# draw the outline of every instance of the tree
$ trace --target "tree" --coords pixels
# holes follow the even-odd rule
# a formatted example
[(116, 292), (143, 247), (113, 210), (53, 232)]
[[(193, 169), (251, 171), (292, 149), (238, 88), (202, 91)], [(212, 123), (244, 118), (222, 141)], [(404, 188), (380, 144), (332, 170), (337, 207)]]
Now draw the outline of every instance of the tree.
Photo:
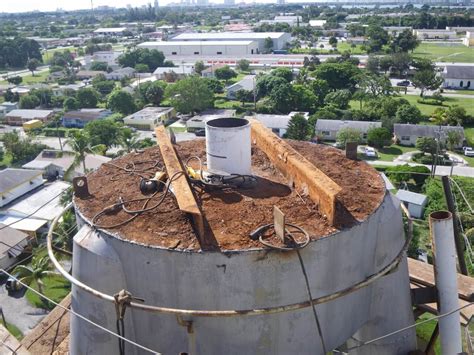
[(293, 107), (293, 99), (294, 95), (292, 86), (287, 83), (276, 87), (271, 90), (269, 97), (273, 105), (276, 110), (282, 113), (287, 113), (291, 111)]
[(65, 99), (63, 103), (63, 107), (64, 111), (68, 111), (77, 110), (79, 107), (79, 103), (77, 99), (73, 97), (69, 97)]
[(447, 132), (446, 142), (449, 150), (452, 151), (461, 143), (462, 138), (461, 134), (457, 131), (452, 131), (452, 130)]
[(127, 128), (123, 128), (120, 133), (118, 143), (121, 147), (125, 148), (117, 153), (120, 155), (124, 155), (123, 154), (132, 152), (134, 150), (141, 148), (141, 144), (139, 138), (139, 134), (134, 132)]
[(36, 95), (28, 94), (21, 97), (20, 96), (19, 107), (21, 109), (33, 109), (39, 106), (40, 105), (40, 101)]
[(325, 104), (330, 105), (332, 105), (340, 109), (347, 109), (352, 96), (351, 92), (348, 90), (336, 90), (336, 91), (329, 93), (325, 98)]
[(264, 41), (264, 47), (265, 53), (270, 53), (273, 49), (273, 41), (270, 37), (266, 37)]
[(311, 81), (310, 86), (312, 90), (315, 95), (317, 104), (318, 106), (322, 106), (324, 104), (324, 100), (327, 94), (329, 93), (330, 89), (329, 85), (326, 80), (318, 79), (316, 79)]
[(17, 92), (13, 93), (11, 89), (7, 89), (4, 95), (4, 100), (8, 102), (18, 102), (20, 98), (18, 93)]
[(391, 144), (392, 135), (388, 129), (386, 128), (380, 127), (376, 127), (368, 130), (367, 135), (367, 140), (370, 146), (371, 145), (375, 147), (380, 148)]
[(61, 276), (58, 272), (51, 271), (50, 259), (46, 256), (40, 258), (35, 256), (32, 261), (30, 266), (24, 265), (17, 265), (13, 271), (13, 274), (16, 274), (19, 281), (29, 286), (35, 283), (37, 285), (39, 293), (44, 294), (44, 278), (54, 276)]
[(94, 108), (97, 106), (99, 94), (98, 93), (95, 89), (91, 88), (82, 88), (77, 91), (76, 98), (79, 104), (80, 109), (81, 108)]
[(242, 59), (237, 62), (236, 67), (238, 70), (246, 72), (247, 71), (250, 69), (250, 61), (249, 61), (245, 59)]
[(103, 119), (101, 120), (97, 120), (87, 123), (83, 131), (84, 131), (86, 135), (85, 138), (88, 138), (89, 145), (92, 147), (101, 145), (105, 145), (107, 149), (117, 144), (118, 144), (120, 132), (120, 126), (115, 122), (111, 119)]
[(43, 149), (47, 148), (45, 145), (31, 142), (30, 138), (21, 138), (17, 131), (10, 132), (4, 133), (3, 138), (3, 144), (6, 152), (8, 152), (12, 157), (12, 163), (15, 163), (17, 165), (30, 161), (36, 157)]
[(118, 112), (124, 115), (130, 114), (136, 111), (136, 106), (132, 95), (125, 91), (118, 89), (112, 92), (107, 98), (107, 107), (111, 109), (114, 112)]
[(236, 99), (240, 101), (242, 103), (242, 107), (243, 106), (245, 102), (250, 102), (253, 100), (254, 92), (251, 90), (240, 89), (235, 93)]
[(319, 65), (314, 72), (316, 78), (319, 79), (325, 80), (331, 89), (334, 90), (347, 89), (351, 91), (355, 91), (355, 87), (357, 83), (357, 78), (359, 77), (360, 71), (356, 66), (352, 64), (347, 62), (343, 63), (326, 63), (326, 62)]
[(134, 69), (139, 73), (149, 73), (150, 71), (149, 66), (147, 64), (141, 63), (139, 63), (135, 65)]
[(380, 71), (381, 69), (384, 73), (388, 73), (386, 72), (389, 71), (393, 64), (393, 60), (391, 56), (382, 56), (384, 57), (379, 57), (379, 63)]
[(284, 85), (288, 83), (284, 78), (276, 76), (269, 74), (265, 75), (262, 75), (257, 77), (256, 86), (257, 96), (260, 98), (264, 97), (270, 94), (274, 88)]
[(90, 70), (97, 71), (108, 71), (108, 64), (105, 62), (96, 61), (92, 63), (90, 67)]
[(372, 53), (381, 51), (384, 45), (388, 44), (389, 38), (388, 33), (379, 25), (372, 24), (368, 26), (366, 32), (368, 39), (367, 48), (368, 46), (368, 53)]
[(456, 105), (452, 105), (447, 109), (445, 114), (446, 120), (446, 124), (451, 125), (458, 125), (462, 126), (469, 123), (470, 119), (470, 117), (468, 116), (465, 108)]
[(332, 36), (329, 39), (329, 44), (334, 48), (336, 48), (338, 43), (338, 41), (336, 37)]
[(206, 67), (203, 62), (204, 61), (197, 61), (194, 66), (194, 70), (197, 74), (201, 75), (203, 70), (207, 69), (206, 68)]
[(148, 65), (150, 71), (153, 72), (158, 67), (163, 66), (165, 57), (162, 52), (154, 49), (142, 48), (137, 48), (139, 49), (130, 50), (121, 55), (118, 59), (119, 64), (123, 67), (130, 67), (134, 68), (138, 64), (144, 64)]
[(396, 112), (396, 117), (398, 122), (416, 124), (420, 122), (422, 118), (422, 114), (421, 112), (416, 106), (408, 104), (404, 104), (399, 107)]
[(402, 52), (397, 52), (392, 55), (391, 66), (392, 70), (399, 73), (397, 74), (400, 76), (405, 76), (412, 62), (412, 58), (408, 53)]
[(237, 73), (228, 66), (226, 64), (226, 66), (219, 68), (217, 68), (214, 72), (216, 78), (220, 80), (224, 80), (226, 83), (227, 85), (228, 80), (229, 80), (237, 76)]
[(366, 67), (367, 71), (371, 73), (377, 74), (379, 71), (380, 61), (379, 57), (372, 55), (370, 55), (367, 60)]
[(286, 133), (286, 138), (298, 140), (307, 140), (309, 132), (309, 126), (308, 122), (304, 116), (300, 114), (295, 114), (289, 121)]
[(305, 111), (313, 113), (317, 107), (317, 99), (310, 87), (303, 85), (295, 84), (297, 85), (293, 85), (293, 109), (297, 111)]
[(213, 107), (214, 95), (206, 83), (202, 78), (196, 76), (192, 76), (181, 80), (176, 83), (176, 84), (168, 86), (165, 92), (165, 96), (169, 98), (171, 104), (177, 110), (182, 113), (192, 113)]
[(114, 89), (116, 86), (114, 81), (108, 80), (102, 80), (104, 81), (93, 82), (92, 84), (94, 88), (97, 92), (101, 94), (102, 97), (109, 95)]
[[(70, 136), (66, 143), (70, 148), (74, 154), (74, 159), (73, 163), (69, 169), (65, 172), (65, 176), (69, 176), (75, 168), (82, 164), (83, 169), (83, 173), (86, 174), (87, 172), (85, 160), (87, 154), (94, 154), (94, 149), (91, 145), (91, 137), (86, 130), (81, 131), (74, 131)], [(98, 121), (91, 121), (94, 122), (100, 122)]]
[(218, 79), (214, 78), (202, 78), (205, 83), (208, 87), (211, 92), (216, 93), (222, 93), (224, 92), (224, 88), (223, 85)]
[(18, 76), (12, 76), (14, 77), (9, 77), (7, 78), (7, 82), (8, 82), (14, 85), (18, 85), (22, 83), (23, 79), (22, 77)]
[(150, 103), (157, 106), (160, 104), (164, 97), (164, 91), (165, 91), (163, 87), (165, 87), (158, 82), (154, 82), (148, 88), (145, 93), (145, 97), (148, 103)]
[(339, 130), (336, 136), (336, 140), (340, 145), (345, 146), (347, 142), (360, 142), (361, 137), (361, 133), (359, 130), (348, 127)]
[(418, 137), (416, 141), (415, 147), (423, 153), (423, 154), (428, 153), (432, 155), (433, 156), (435, 155), (438, 148), (438, 143), (435, 138), (431, 137)]
[(366, 74), (360, 76), (358, 85), (361, 91), (362, 91), (371, 97), (386, 96), (390, 95), (392, 92), (392, 86), (390, 81), (388, 77), (384, 75), (372, 74)]
[(424, 98), (423, 97), (426, 90), (436, 90), (440, 87), (443, 82), (443, 78), (439, 77), (434, 70), (422, 70), (416, 72), (412, 80), (413, 86), (420, 89), (420, 97)]
[(398, 34), (398, 35), (393, 41), (391, 45), (393, 51), (395, 52), (400, 51), (404, 52), (413, 51), (420, 43), (420, 42), (410, 29), (405, 29), (405, 30)]

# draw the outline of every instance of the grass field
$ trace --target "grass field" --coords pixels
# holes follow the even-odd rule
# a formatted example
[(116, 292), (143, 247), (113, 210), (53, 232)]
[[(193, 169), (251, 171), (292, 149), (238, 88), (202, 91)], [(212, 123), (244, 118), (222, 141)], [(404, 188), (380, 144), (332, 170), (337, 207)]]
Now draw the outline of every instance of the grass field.
[(366, 51), (362, 50), (362, 46), (361, 45), (357, 45), (353, 48), (350, 46), (352, 45), (346, 42), (338, 42), (337, 47), (338, 51), (341, 53), (348, 51), (352, 54), (357, 55), (366, 53)]
[[(465, 108), (468, 114), (474, 115), (474, 98), (460, 98), (446, 97), (446, 101), (444, 103), (445, 106), (457, 105)], [(442, 106), (431, 105), (419, 103), (417, 101), (420, 97), (416, 95), (402, 95), (401, 97), (406, 100), (410, 103), (417, 106), (424, 115), (431, 115), (435, 109)]]
[(428, 58), (434, 61), (441, 62), (459, 62), (474, 63), (474, 47), (468, 47), (461, 45), (463, 44), (449, 45), (444, 45), (437, 43), (421, 43), (414, 52), (414, 56)]
[[(49, 74), (49, 69), (45, 71), (39, 72), (35, 72), (35, 76), (29, 75), (23, 77), (23, 82), (19, 85), (31, 84), (35, 84), (43, 82), (45, 82), (50, 73)], [(5, 80), (1, 80), (0, 83), (2, 85), (6, 85), (9, 83)]]
[(22, 333), (16, 326), (12, 324), (7, 322), (6, 326), (4, 325), (6, 328), (10, 333), (12, 335), (19, 340), (20, 340), (23, 338), (23, 334)]
[(386, 161), (393, 161), (395, 158), (404, 153), (417, 150), (416, 148), (397, 145), (394, 144), (389, 147), (386, 147), (381, 149), (377, 149), (379, 157), (379, 160)]
[(65, 47), (50, 49), (45, 51), (44, 50), (42, 55), (43, 61), (46, 64), (48, 64), (49, 60), (51, 60), (55, 52), (67, 50), (73, 52), (77, 49), (75, 47), (71, 46), (67, 47)]
[[(44, 285), (43, 290), (45, 295), (51, 299), (56, 302), (60, 302), (70, 291), (70, 283), (63, 278), (58, 276), (59, 277), (46, 277), (43, 279)], [(31, 305), (38, 308), (43, 308), (50, 309), (54, 308), (54, 304), (50, 304), (49, 302), (42, 299), (35, 293), (28, 289), (25, 296)], [(37, 282), (33, 282), (30, 286), (36, 290), (38, 290)]]
[[(436, 325), (436, 321), (431, 321), (421, 325), (416, 328), (417, 329), (416, 333), (420, 344), (418, 345), (423, 345), (422, 348), (424, 348), (429, 341)], [(418, 322), (423, 321), (429, 319), (434, 316), (428, 313), (424, 313), (417, 321)], [(441, 354), (440, 343), (439, 339), (437, 339), (435, 345), (435, 354)]]

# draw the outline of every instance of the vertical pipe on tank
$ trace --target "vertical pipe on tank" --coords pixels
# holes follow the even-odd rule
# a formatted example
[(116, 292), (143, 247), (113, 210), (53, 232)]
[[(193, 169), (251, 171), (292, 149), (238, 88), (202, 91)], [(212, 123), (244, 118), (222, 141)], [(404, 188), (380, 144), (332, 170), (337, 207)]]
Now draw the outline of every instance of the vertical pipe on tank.
[(220, 118), (208, 121), (205, 126), (206, 134), (206, 146), (207, 164), (208, 170), (220, 171), (230, 174), (251, 175), (251, 149), (250, 124), (248, 120), (237, 118)]
[[(431, 213), (429, 218), (435, 262), (435, 280), (438, 294), (439, 314), (449, 313), (459, 307), (457, 281), (456, 258), (456, 253), (454, 241), (452, 213), (445, 211), (439, 211)], [(439, 325), (442, 354), (457, 354), (462, 352), (461, 334), (461, 330), (459, 321), (460, 317), (460, 312), (458, 311), (439, 319)]]

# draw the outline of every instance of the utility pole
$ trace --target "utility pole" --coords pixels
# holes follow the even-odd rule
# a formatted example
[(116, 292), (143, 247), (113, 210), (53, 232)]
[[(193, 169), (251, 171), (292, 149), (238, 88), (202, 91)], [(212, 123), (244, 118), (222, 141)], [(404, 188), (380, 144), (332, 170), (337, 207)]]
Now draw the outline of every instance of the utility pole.
[(453, 228), (455, 245), (458, 258), (459, 266), (461, 273), (468, 276), (468, 272), (464, 256), (464, 243), (460, 231), (459, 220), (457, 215), (452, 192), (448, 176), (442, 176), (442, 181), (443, 187), (448, 209), (451, 213), (453, 217)]

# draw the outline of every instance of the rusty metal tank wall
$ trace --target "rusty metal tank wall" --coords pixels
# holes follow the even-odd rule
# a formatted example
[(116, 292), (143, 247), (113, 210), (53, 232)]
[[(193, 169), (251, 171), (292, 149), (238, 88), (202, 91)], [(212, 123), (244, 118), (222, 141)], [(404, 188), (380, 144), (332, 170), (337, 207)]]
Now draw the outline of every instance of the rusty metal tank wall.
[[(78, 220), (84, 225), (74, 239), (73, 273), (79, 280), (111, 295), (124, 288), (151, 305), (188, 309), (225, 310), (269, 307), (300, 302), (308, 299), (305, 282), (296, 252), (283, 252), (263, 250), (247, 250), (223, 253), (215, 252), (186, 252), (137, 244), (105, 233), (91, 230), (80, 215)], [(221, 318), (191, 317), (182, 320), (192, 321), (192, 333), (178, 323), (176, 316), (127, 309), (125, 317), (126, 336), (135, 341), (164, 354), (177, 354), (184, 351), (193, 354), (323, 354), (311, 307), (297, 311), (270, 315)], [(403, 229), (398, 199), (387, 193), (381, 205), (367, 220), (351, 228), (313, 242), (301, 251), (314, 298), (330, 294), (351, 286), (378, 271), (394, 259), (404, 244)], [(330, 302), (316, 306), (326, 347), (332, 349), (343, 344), (351, 337), (358, 343), (409, 325), (413, 324), (407, 264), (405, 259), (395, 271), (365, 288)], [(117, 339), (72, 316), (71, 327), (71, 354), (115, 354), (119, 351)], [(74, 286), (72, 306), (75, 311), (115, 331), (116, 313), (113, 305), (89, 295)], [(405, 354), (416, 347), (414, 329), (353, 352), (363, 354)], [(144, 353), (127, 343), (126, 354)]]

